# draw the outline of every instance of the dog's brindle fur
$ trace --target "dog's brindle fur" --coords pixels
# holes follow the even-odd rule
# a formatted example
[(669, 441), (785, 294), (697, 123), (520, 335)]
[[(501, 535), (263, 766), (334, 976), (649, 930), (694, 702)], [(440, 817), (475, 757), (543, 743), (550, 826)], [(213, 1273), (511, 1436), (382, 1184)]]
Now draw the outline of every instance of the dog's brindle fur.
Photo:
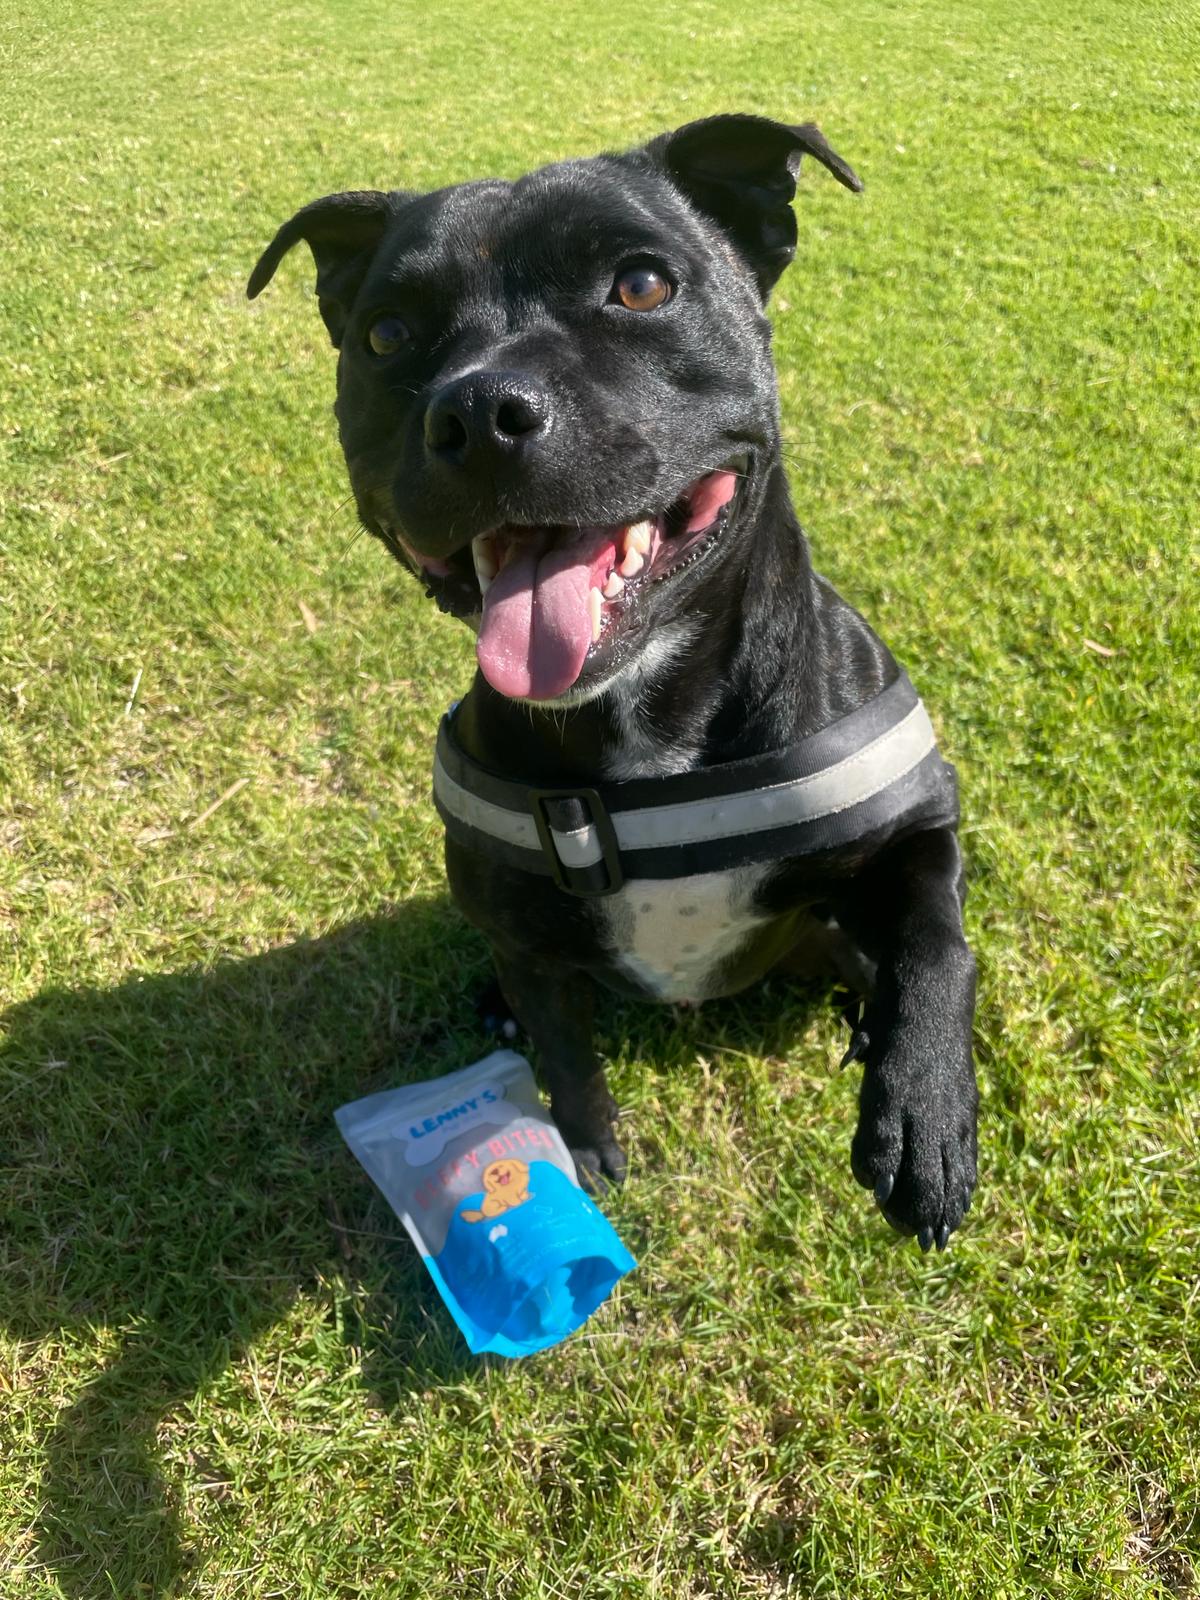
[[(506, 699), (479, 674), (456, 719), (466, 753), (502, 774), (548, 788), (683, 771), (785, 747), (866, 703), (898, 675), (895, 660), (867, 625), (813, 570), (784, 476), (765, 298), (797, 244), (791, 201), (800, 154), (811, 154), (851, 189), (861, 185), (812, 125), (794, 128), (749, 116), (698, 122), (628, 154), (560, 163), (517, 180), (467, 183), (431, 194), (358, 192), (313, 202), (282, 227), (250, 279), (255, 296), (295, 241), (307, 240), (317, 261), (320, 310), (339, 354), (336, 414), (360, 517), (444, 607), (477, 627), (481, 601), (470, 557), (471, 537), (502, 525), (627, 524), (667, 507), (702, 474), (735, 461), (746, 475), (724, 527), (681, 572), (630, 590), (623, 616), (591, 652), (574, 686), (551, 704)], [(976, 969), (961, 928), (962, 872), (955, 832), (939, 828), (893, 836), (885, 831), (836, 852), (668, 884), (630, 883), (615, 897), (585, 900), (449, 842), (447, 872), (456, 902), (490, 942), (503, 994), (537, 1047), (555, 1117), (585, 1171), (620, 1178), (626, 1163), (612, 1131), (615, 1108), (592, 1044), (594, 982), (628, 993), (692, 1000), (734, 992), (773, 969), (832, 972), (868, 991), (851, 1050), (865, 1062), (852, 1168), (896, 1228), (942, 1247), (967, 1210), (976, 1178), (976, 1090), (970, 1051)], [(670, 300), (649, 312), (629, 309), (610, 291), (629, 263), (651, 266), (674, 287)], [(368, 340), (373, 328), (397, 347), (380, 356)]]

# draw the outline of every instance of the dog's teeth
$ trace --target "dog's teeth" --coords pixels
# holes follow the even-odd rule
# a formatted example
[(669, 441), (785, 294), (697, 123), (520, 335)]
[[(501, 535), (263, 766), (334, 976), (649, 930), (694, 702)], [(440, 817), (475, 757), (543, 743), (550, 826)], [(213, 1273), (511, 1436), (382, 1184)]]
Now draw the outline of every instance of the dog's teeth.
[(491, 537), (487, 535), (478, 535), (471, 542), (472, 555), (477, 581), (481, 596), (485, 596), (498, 571), (495, 547)]
[(614, 599), (622, 593), (625, 586), (623, 578), (615, 571), (609, 575), (603, 589), (603, 598), (610, 600)]
[(600, 638), (602, 626), (602, 597), (599, 589), (592, 587), (589, 592), (589, 605), (591, 624), (592, 642), (597, 642)]
[(654, 529), (654, 524), (649, 520), (644, 520), (629, 527), (626, 532), (626, 551), (632, 549), (643, 555), (647, 555), (651, 551)]
[(496, 576), (498, 569), (494, 544), (489, 535), (478, 535), (472, 541), (472, 555), (477, 574), (490, 580)]
[(640, 572), (644, 565), (644, 556), (635, 549), (631, 548), (617, 568), (618, 574), (624, 579), (632, 578)]

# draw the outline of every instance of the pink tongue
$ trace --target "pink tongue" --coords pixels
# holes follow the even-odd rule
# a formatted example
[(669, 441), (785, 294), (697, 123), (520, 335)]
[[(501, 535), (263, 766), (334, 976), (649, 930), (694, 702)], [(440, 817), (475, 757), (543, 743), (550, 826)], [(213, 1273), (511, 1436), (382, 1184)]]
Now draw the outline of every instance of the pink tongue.
[(683, 531), (689, 533), (706, 528), (713, 522), (720, 511), (733, 497), (737, 489), (738, 473), (726, 470), (718, 470), (708, 474), (695, 485), (689, 493), (690, 506), (687, 523)]
[(616, 529), (585, 530), (568, 545), (543, 553), (550, 533), (536, 534), (516, 546), (485, 596), (476, 650), (479, 665), (489, 683), (499, 692), (514, 698), (552, 699), (564, 693), (577, 679), (592, 641), (589, 589), (601, 586), (616, 557)]

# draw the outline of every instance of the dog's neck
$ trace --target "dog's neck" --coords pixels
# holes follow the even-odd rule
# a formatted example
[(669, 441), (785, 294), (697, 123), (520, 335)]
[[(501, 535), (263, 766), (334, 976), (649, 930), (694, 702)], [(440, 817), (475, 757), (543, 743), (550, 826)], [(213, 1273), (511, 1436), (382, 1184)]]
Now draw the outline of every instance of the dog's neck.
[[(822, 728), (875, 694), (897, 671), (882, 644), (872, 673), (840, 671), (849, 650), (862, 655), (862, 622), (846, 628), (848, 609), (813, 571), (806, 541), (794, 514), (783, 469), (775, 467), (755, 521), (685, 615), (665, 623), (610, 687), (575, 707), (536, 707), (498, 695), (479, 674), (455, 724), (466, 752), (493, 769), (548, 786), (666, 775), (779, 749)], [(860, 689), (855, 699), (845, 699), (847, 682)]]

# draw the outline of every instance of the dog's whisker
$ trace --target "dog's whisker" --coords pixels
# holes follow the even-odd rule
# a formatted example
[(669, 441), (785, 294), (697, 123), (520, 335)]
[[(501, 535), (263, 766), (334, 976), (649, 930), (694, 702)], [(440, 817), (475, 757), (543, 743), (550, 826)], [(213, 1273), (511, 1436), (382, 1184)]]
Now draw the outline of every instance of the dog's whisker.
[(332, 559), (326, 569), (326, 577), (344, 561), (356, 543), (367, 530), (361, 524), (352, 534), (342, 548)]
[(320, 526), (323, 531), (331, 525), (336, 517), (357, 499), (353, 491), (336, 504)]

